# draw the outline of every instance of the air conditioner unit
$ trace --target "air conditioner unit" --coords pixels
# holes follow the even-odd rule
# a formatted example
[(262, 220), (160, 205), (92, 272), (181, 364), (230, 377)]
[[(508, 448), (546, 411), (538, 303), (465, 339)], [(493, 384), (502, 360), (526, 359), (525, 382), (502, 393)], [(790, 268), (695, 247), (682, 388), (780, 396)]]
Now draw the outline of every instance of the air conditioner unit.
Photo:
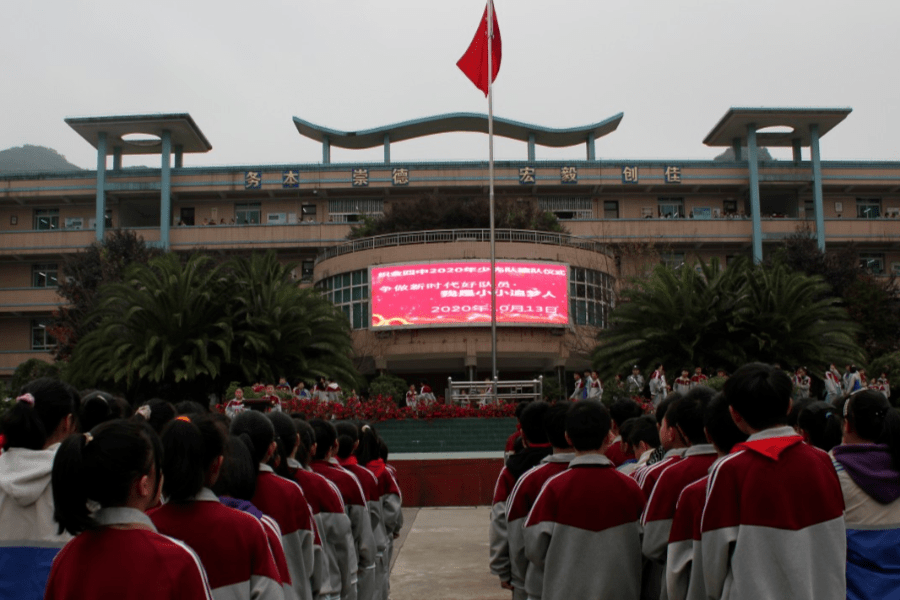
[(65, 218), (65, 229), (77, 229), (79, 230), (84, 228), (84, 218)]
[(274, 225), (280, 225), (287, 224), (287, 217), (286, 213), (267, 213), (267, 224)]

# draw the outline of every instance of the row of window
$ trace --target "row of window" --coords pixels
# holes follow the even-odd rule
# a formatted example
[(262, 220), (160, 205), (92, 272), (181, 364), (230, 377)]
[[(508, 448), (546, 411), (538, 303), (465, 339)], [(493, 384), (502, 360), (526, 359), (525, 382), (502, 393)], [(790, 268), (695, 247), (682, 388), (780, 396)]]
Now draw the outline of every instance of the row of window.
[(317, 285), (323, 292), (326, 298), (332, 301), (347, 317), (353, 329), (363, 329), (369, 327), (369, 293), (368, 270), (364, 269), (341, 274), (323, 279)]

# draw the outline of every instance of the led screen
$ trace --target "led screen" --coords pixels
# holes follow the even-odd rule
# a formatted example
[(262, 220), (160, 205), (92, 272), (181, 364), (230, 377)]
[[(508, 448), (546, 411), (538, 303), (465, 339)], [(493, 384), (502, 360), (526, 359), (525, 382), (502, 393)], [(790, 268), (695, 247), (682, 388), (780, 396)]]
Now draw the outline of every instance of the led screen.
[[(459, 261), (452, 262), (392, 265), (371, 268), (372, 302), (372, 328), (415, 326), (491, 325), (490, 261)], [(496, 261), (497, 309), (497, 323), (525, 325), (568, 325), (567, 267), (560, 263)]]

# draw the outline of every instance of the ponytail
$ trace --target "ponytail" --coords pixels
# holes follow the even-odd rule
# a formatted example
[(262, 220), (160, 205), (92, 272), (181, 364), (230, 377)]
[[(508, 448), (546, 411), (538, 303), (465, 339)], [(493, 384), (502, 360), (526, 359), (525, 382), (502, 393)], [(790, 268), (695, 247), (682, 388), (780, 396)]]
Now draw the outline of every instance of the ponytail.
[(360, 464), (366, 465), (380, 458), (379, 451), (379, 439), (377, 433), (371, 425), (363, 423), (360, 428), (360, 433), (359, 444), (356, 451), (356, 455)]
[(273, 426), (276, 435), (275, 439), (277, 443), (277, 452), (280, 458), (277, 467), (273, 467), (276, 473), (284, 477), (291, 478), (289, 468), (287, 463), (288, 459), (295, 449), (298, 443), (298, 433), (292, 419), (286, 414), (282, 412), (274, 412), (267, 415)]
[(894, 408), (889, 408), (885, 416), (881, 435), (877, 441), (887, 445), (892, 459), (892, 465), (895, 470), (900, 471), (900, 411)]
[(41, 450), (47, 445), (47, 441), (56, 431), (61, 421), (76, 411), (79, 400), (79, 394), (74, 388), (56, 379), (44, 377), (33, 381), (24, 386), (14, 405), (5, 412), (0, 420), (0, 431), (5, 437), (4, 451), (10, 448), (22, 448), (34, 450)]
[(73, 435), (64, 440), (55, 456), (52, 472), (52, 490), (54, 502), (54, 517), (59, 524), (59, 533), (66, 531), (73, 535), (97, 526), (87, 507), (88, 499), (104, 507), (125, 506), (133, 483), (138, 478), (155, 473), (157, 490), (161, 479), (160, 464), (162, 449), (159, 438), (147, 424), (136, 421), (115, 420), (101, 424), (90, 433)]
[(247, 436), (245, 441), (257, 470), (259, 464), (263, 462), (268, 449), (275, 437), (275, 431), (271, 422), (264, 414), (254, 411), (245, 411), (238, 414), (231, 423), (230, 431), (233, 435), (242, 436)]
[(340, 421), (335, 424), (335, 428), (337, 433), (338, 446), (337, 457), (343, 460), (348, 459), (352, 454), (355, 446), (359, 440), (359, 431), (356, 425), (349, 421)]
[(212, 419), (204, 415), (181, 415), (164, 427), (162, 435), (164, 484), (163, 490), (168, 499), (174, 502), (185, 502), (197, 495), (206, 484), (210, 468), (215, 460), (224, 453), (223, 433)]
[(299, 463), (304, 467), (308, 467), (312, 459), (311, 448), (316, 442), (315, 437), (315, 433), (309, 423), (304, 419), (294, 418), (293, 421), (299, 436), (299, 443), (296, 456)]
[(212, 487), (213, 491), (220, 496), (228, 496), (239, 499), (250, 501), (255, 493), (258, 470), (258, 463), (252, 459), (251, 450), (248, 444), (252, 445), (248, 435), (243, 434), (239, 437), (232, 435), (227, 437), (225, 457), (218, 479)]

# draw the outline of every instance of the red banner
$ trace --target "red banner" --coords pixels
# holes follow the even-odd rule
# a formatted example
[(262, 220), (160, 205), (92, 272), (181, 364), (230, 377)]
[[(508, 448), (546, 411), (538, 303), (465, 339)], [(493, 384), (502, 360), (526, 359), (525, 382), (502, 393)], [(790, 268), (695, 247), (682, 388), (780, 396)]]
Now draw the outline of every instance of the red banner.
[[(491, 325), (490, 263), (486, 261), (461, 261), (440, 263), (406, 264), (371, 268), (372, 300), (372, 327)], [(566, 266), (558, 263), (497, 261), (496, 266), (497, 300), (497, 324), (506, 324), (563, 326), (568, 324), (568, 282)]]

